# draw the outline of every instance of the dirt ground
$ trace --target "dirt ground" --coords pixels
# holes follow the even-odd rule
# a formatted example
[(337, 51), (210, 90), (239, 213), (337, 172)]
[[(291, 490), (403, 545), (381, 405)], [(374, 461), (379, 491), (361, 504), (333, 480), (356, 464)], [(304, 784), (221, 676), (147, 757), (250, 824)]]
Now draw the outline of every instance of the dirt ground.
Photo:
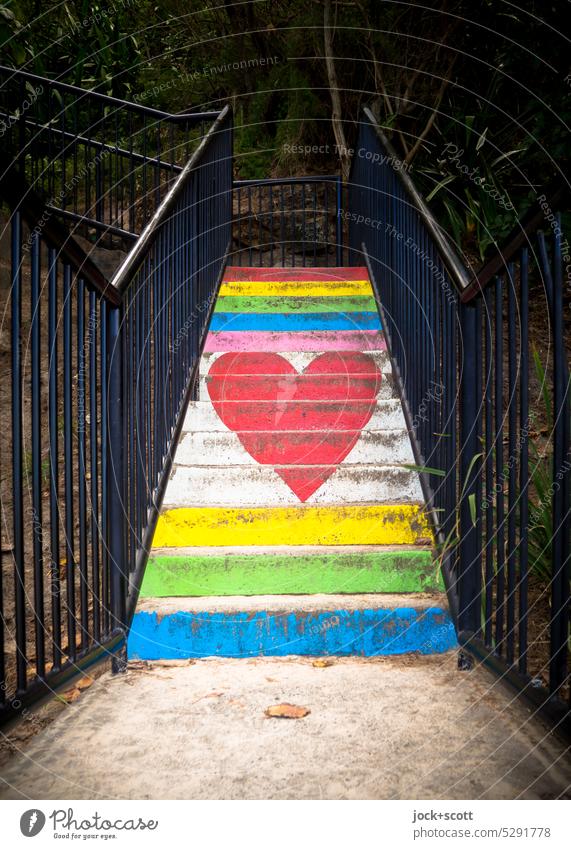
[[(458, 672), (456, 652), (441, 656), (335, 660), (328, 666), (314, 666), (310, 658), (236, 660), (212, 659), (181, 665), (137, 664), (122, 676), (103, 675), (77, 700), (64, 709), (0, 769), (0, 798), (66, 799), (117, 798), (148, 799), (504, 799), (571, 798), (571, 765), (568, 751), (482, 671)], [(267, 718), (266, 708), (286, 701), (311, 711), (301, 719)]]

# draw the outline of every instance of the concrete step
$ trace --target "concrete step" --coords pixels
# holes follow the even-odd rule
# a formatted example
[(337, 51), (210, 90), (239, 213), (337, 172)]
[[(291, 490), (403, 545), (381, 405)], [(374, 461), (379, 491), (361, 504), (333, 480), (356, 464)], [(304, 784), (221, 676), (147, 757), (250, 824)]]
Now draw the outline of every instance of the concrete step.
[(274, 376), (258, 375), (225, 376), (209, 375), (200, 379), (199, 400), (210, 400), (214, 402), (237, 401), (274, 401), (291, 403), (301, 401), (340, 401), (347, 403), (354, 401), (371, 401), (375, 399), (390, 399), (398, 396), (392, 374), (372, 376), (368, 375), (315, 375), (303, 374)]
[(380, 329), (334, 329), (314, 331), (252, 330), (229, 329), (209, 332), (205, 341), (204, 352), (248, 352), (255, 351), (278, 352), (349, 351), (365, 352), (386, 350), (386, 342)]
[(177, 597), (241, 595), (383, 593), (408, 593), (444, 590), (438, 564), (434, 562), (430, 548), (414, 546), (330, 546), (315, 548), (304, 546), (284, 546), (259, 550), (255, 547), (233, 548), (208, 547), (153, 550), (145, 572), (140, 597)]
[(383, 465), (414, 464), (414, 459), (408, 433), (404, 430), (356, 431), (303, 431), (297, 432), (275, 431), (205, 432), (187, 433), (183, 435), (176, 453), (176, 466), (228, 466), (245, 465), (256, 466), (260, 463), (273, 466), (295, 462), (292, 457), (302, 464), (337, 464), (343, 461), (353, 464), (374, 464)]
[(291, 465), (270, 467), (264, 466), (176, 466), (164, 499), (164, 507), (219, 506), (237, 507), (250, 506), (283, 506), (299, 504), (300, 500), (319, 505), (418, 503), (422, 501), (422, 493), (417, 473), (395, 466), (359, 465), (342, 464), (338, 466), (313, 466)]
[(305, 295), (294, 296), (290, 295), (232, 295), (219, 297), (216, 303), (215, 312), (230, 313), (252, 313), (256, 314), (273, 313), (326, 313), (349, 314), (357, 312), (377, 312), (376, 301), (372, 295), (332, 296), (317, 296), (309, 297)]
[(384, 596), (366, 594), (351, 596), (311, 595), (200, 598), (148, 598), (140, 601), (128, 638), (129, 659), (164, 659), (218, 656), (225, 657), (281, 656), (366, 656), (395, 655), (411, 652), (430, 654), (445, 652), (456, 646), (456, 638), (444, 595)]
[(170, 548), (212, 546), (310, 546), (411, 545), (432, 543), (430, 527), (422, 504), (363, 504), (323, 506), (299, 503), (295, 506), (277, 507), (178, 507), (165, 510), (159, 517), (153, 543), (154, 548)]
[(224, 423), (209, 400), (189, 403), (182, 432), (244, 430), (259, 431), (272, 430), (339, 431), (362, 430), (365, 426), (370, 430), (398, 430), (407, 428), (399, 399), (391, 398), (365, 402), (353, 402), (350, 407), (342, 402), (316, 401), (296, 401), (295, 406), (283, 401), (234, 402), (225, 400), (223, 407)]
[(381, 324), (377, 311), (373, 312), (337, 313), (328, 312), (308, 313), (231, 313), (213, 312), (209, 328), (212, 333), (225, 332), (260, 332), (305, 333), (339, 331), (381, 331)]
[[(313, 374), (335, 374), (360, 373), (362, 360), (360, 352), (331, 352), (325, 360), (322, 351), (274, 352), (274, 356), (283, 358), (300, 374), (311, 364)], [(217, 351), (203, 353), (200, 363), (200, 374), (203, 378), (208, 374), (213, 364), (222, 357), (232, 359), (230, 365), (226, 367), (226, 373), (234, 375), (259, 375), (263, 369), (265, 374), (283, 374), (283, 367), (275, 358), (272, 362), (280, 367), (273, 370), (268, 370), (268, 353), (263, 351), (253, 351), (234, 354)], [(392, 374), (387, 350), (367, 352), (366, 356), (381, 374)]]
[(239, 266), (227, 266), (225, 272), (224, 279), (230, 281), (261, 281), (265, 283), (269, 281), (300, 281), (304, 283), (311, 279), (321, 282), (334, 283), (344, 281), (368, 281), (368, 271), (366, 266), (351, 266), (279, 267)]

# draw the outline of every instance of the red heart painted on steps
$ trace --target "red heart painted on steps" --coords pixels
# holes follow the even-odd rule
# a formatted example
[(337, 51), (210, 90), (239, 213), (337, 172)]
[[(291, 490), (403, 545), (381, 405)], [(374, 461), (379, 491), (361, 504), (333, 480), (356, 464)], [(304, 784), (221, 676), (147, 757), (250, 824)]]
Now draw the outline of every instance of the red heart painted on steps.
[(374, 410), (382, 376), (373, 359), (360, 352), (330, 352), (319, 355), (300, 374), (284, 357), (274, 353), (224, 353), (211, 366), (207, 380), (209, 394), (216, 412), (225, 425), (237, 434), (243, 446), (258, 463), (274, 466), (276, 472), (303, 503), (324, 483), (353, 448)]

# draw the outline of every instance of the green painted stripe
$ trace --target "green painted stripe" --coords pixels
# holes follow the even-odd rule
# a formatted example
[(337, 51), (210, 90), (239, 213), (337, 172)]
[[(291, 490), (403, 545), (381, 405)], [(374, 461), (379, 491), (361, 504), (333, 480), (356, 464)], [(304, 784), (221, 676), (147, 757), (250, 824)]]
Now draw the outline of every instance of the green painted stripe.
[(402, 551), (294, 555), (276, 554), (236, 554), (207, 556), (201, 555), (151, 556), (145, 572), (140, 597), (211, 596), (337, 593), (411, 593), (443, 589), (443, 583), (429, 550), (408, 550)]
[(217, 301), (215, 311), (227, 313), (326, 313), (375, 312), (377, 307), (374, 298), (367, 296), (341, 297), (316, 297), (268, 296), (220, 296)]

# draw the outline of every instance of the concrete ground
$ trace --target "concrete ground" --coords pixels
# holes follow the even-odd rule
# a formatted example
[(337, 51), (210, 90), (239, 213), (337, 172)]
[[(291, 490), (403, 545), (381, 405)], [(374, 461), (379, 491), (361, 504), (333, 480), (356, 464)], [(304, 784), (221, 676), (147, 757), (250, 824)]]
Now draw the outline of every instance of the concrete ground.
[[(424, 657), (414, 655), (369, 659), (332, 659), (331, 666), (314, 666), (311, 658), (212, 659), (180, 665), (139, 664), (121, 676), (103, 675), (1, 768), (1, 798), (64, 799), (128, 798), (139, 799), (456, 799), (571, 798), (571, 766), (568, 752), (517, 702), (510, 703), (506, 691), (480, 670), (457, 672), (455, 651), (445, 655)], [(266, 707), (286, 701), (311, 710), (302, 720), (266, 718)]]

